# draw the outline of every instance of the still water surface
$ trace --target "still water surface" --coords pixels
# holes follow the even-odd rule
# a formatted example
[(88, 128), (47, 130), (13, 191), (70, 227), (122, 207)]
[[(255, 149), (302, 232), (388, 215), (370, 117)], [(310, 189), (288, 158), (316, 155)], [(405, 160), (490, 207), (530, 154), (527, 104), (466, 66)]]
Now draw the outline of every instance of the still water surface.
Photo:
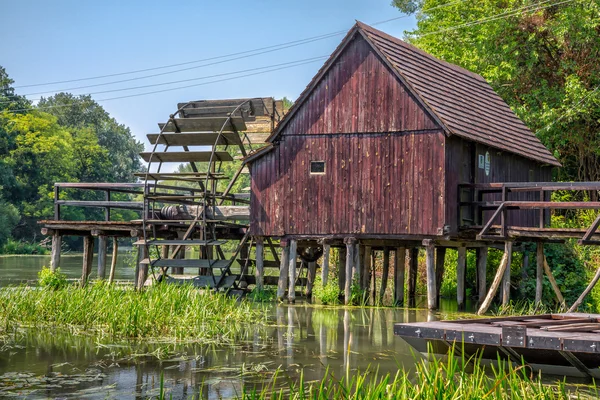
[[(244, 388), (251, 389), (267, 382), (276, 369), (282, 370), (278, 380), (284, 386), (290, 380), (297, 380), (302, 371), (306, 381), (321, 379), (327, 371), (338, 377), (372, 368), (378, 368), (380, 373), (395, 373), (398, 368), (411, 368), (419, 357), (405, 341), (393, 335), (394, 322), (431, 320), (438, 318), (454, 318), (455, 302), (443, 302), (441, 314), (431, 314), (425, 310), (388, 308), (382, 309), (365, 308), (357, 309), (328, 308), (306, 304), (298, 304), (294, 306), (264, 305), (271, 321), (267, 326), (249, 325), (246, 340), (234, 346), (224, 347), (189, 344), (135, 342), (113, 343), (95, 338), (78, 336), (57, 332), (28, 330), (5, 342), (0, 349), (0, 395), (33, 398), (120, 398), (139, 399), (157, 395), (162, 372), (167, 389), (176, 399), (196, 395), (207, 399), (229, 398), (240, 394)], [(40, 267), (48, 262), (46, 257), (0, 257), (0, 271), (4, 284), (35, 278)], [(67, 255), (62, 262), (62, 270), (73, 278), (79, 277), (81, 260), (78, 255), (71, 260)], [(131, 278), (130, 268), (121, 266), (118, 279)]]

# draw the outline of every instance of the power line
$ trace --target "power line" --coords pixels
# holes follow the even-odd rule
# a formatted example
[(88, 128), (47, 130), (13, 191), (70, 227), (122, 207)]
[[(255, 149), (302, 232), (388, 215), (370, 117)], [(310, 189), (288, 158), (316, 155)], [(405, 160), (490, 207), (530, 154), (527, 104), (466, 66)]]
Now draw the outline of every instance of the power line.
[[(79, 89), (112, 84), (147, 78), (184, 71), (227, 62), (285, 49), (325, 39), (343, 34), (348, 30), (341, 30), (324, 34), (297, 40), (240, 52), (191, 61), (161, 66), (143, 69), (76, 79), (33, 84), (16, 86), (14, 88), (45, 86), (64, 83), (78, 82), (133, 74), (158, 70), (226, 58), (229, 59), (198, 66), (190, 67), (162, 73), (116, 81), (65, 89), (33, 93), (27, 95), (41, 94)], [(457, 0), (423, 10), (422, 12), (429, 11), (468, 1), (469, 0)], [(377, 25), (409, 17), (409, 15), (403, 15), (402, 16), (391, 18), (373, 23), (370, 25)], [(241, 57), (230, 58), (228, 57), (239, 56)]]
[(568, 113), (572, 111), (578, 107), (582, 104), (587, 101), (588, 98), (600, 89), (600, 85), (599, 85), (595, 87), (595, 89), (590, 92), (585, 96), (576, 104), (568, 109), (558, 118), (537, 131), (536, 135), (549, 128), (563, 119), (568, 115)]

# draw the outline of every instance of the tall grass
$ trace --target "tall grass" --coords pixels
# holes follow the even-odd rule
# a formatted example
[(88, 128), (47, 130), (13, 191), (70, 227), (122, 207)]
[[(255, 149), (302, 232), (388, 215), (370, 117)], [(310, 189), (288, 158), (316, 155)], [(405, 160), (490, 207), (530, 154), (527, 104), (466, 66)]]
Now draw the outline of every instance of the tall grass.
[(52, 327), (65, 329), (77, 333), (87, 333), (118, 338), (152, 338), (162, 340), (186, 340), (213, 343), (230, 343), (245, 337), (245, 325), (267, 322), (266, 311), (245, 301), (239, 302), (223, 294), (199, 290), (189, 286), (159, 285), (140, 292), (129, 289), (116, 288), (107, 284), (98, 283), (84, 288), (69, 286), (56, 290), (26, 287), (12, 287), (0, 289), (0, 326), (5, 332), (20, 327), (43, 328)]

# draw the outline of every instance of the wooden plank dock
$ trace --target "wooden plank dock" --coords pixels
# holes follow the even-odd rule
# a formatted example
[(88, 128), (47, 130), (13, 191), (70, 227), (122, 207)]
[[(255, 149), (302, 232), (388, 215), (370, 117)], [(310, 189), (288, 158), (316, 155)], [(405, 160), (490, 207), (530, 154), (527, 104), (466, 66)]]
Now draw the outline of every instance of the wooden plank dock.
[(456, 351), (464, 351), (465, 355), (479, 354), (485, 359), (496, 359), (498, 354), (515, 362), (534, 365), (542, 369), (546, 366), (570, 367), (571, 371), (564, 374), (598, 378), (600, 374), (600, 314), (562, 313), (552, 314), (443, 321), (437, 321), (394, 324), (394, 334), (403, 338), (421, 352), (426, 352), (429, 343), (435, 353), (445, 353), (454, 343)]

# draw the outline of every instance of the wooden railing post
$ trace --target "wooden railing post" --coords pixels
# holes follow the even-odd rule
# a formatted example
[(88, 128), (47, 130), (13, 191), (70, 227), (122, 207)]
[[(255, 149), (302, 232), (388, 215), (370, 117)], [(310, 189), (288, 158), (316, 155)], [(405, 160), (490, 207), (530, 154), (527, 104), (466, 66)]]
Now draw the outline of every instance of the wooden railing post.
[(54, 184), (54, 220), (60, 220), (60, 204), (58, 203), (60, 192), (60, 187), (58, 184)]

